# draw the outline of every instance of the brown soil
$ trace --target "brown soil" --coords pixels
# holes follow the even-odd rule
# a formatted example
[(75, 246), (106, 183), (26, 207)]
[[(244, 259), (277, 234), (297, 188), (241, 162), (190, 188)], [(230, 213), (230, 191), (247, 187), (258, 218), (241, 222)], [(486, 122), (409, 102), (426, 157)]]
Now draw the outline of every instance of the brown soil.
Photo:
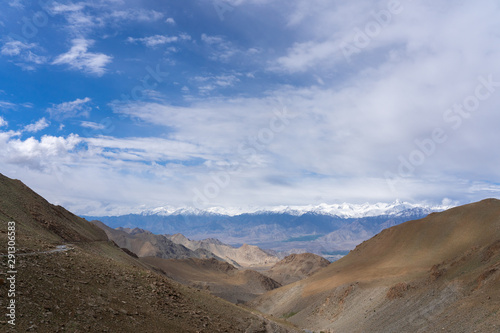
[[(488, 199), (480, 202), (451, 209), (445, 212), (432, 214), (424, 219), (407, 222), (385, 230), (359, 245), (346, 256), (302, 280), (271, 291), (253, 301), (249, 304), (264, 312), (278, 316), (289, 313), (295, 313), (287, 320), (305, 328), (318, 331), (351, 332), (494, 332), (500, 331), (500, 208), (500, 200)], [(353, 285), (357, 287), (345, 294), (348, 287)]]
[(281, 285), (267, 276), (252, 270), (239, 270), (228, 263), (213, 259), (198, 259), (194, 258), (177, 260), (173, 259), (168, 260), (152, 257), (141, 258), (141, 261), (158, 268), (163, 273), (167, 276), (179, 282), (199, 289), (206, 290), (215, 295), (237, 304), (247, 302), (264, 293), (270, 290), (280, 287)]
[(322, 257), (311, 253), (304, 253), (300, 254), (292, 254), (286, 257), (277, 263), (267, 271), (262, 272), (283, 285), (289, 284), (300, 280), (308, 276), (329, 265), (329, 261)]
[[(104, 231), (59, 207), (52, 206), (21, 183), (0, 175), (0, 254), (7, 254), (7, 221), (16, 221), (16, 248), (16, 325), (14, 330), (3, 313), (0, 322), (0, 331), (65, 332), (272, 332), (299, 332), (291, 326), (277, 323), (266, 317), (212, 296), (206, 292), (183, 286), (154, 271), (154, 269), (123, 251), (112, 242), (108, 241)], [(0, 308), (5, 309), (9, 299), (6, 295), (9, 288), (6, 282), (7, 258), (2, 256), (2, 268), (0, 272)], [(59, 252), (44, 252), (71, 241), (71, 250)]]

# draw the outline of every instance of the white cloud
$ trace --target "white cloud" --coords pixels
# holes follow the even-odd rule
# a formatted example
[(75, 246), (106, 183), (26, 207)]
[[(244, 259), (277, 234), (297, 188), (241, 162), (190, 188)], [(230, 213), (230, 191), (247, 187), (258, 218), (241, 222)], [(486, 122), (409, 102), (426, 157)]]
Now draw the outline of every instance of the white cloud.
[(142, 43), (147, 46), (153, 48), (159, 45), (169, 44), (172, 43), (187, 40), (191, 40), (191, 36), (185, 33), (182, 33), (177, 36), (171, 36), (157, 35), (140, 38), (127, 37), (127, 41), (130, 43), (134, 43), (138, 42)]
[[(485, 2), (480, 6), (458, 3), (451, 4), (444, 9), (442, 4), (428, 5), (420, 2), (362, 1), (356, 3), (348, 2), (338, 3), (322, 0), (307, 1), (297, 0), (283, 11), (290, 27), (301, 31), (301, 38), (293, 41), (283, 56), (278, 56), (269, 68), (276, 70), (281, 70), (289, 72), (303, 72), (311, 70), (334, 73), (347, 67), (358, 71), (368, 67), (376, 66), (376, 62), (387, 60), (387, 57), (379, 57), (378, 54), (389, 54), (394, 52), (409, 58), (418, 57), (426, 53), (443, 54), (447, 52), (464, 52), (471, 54), (484, 47), (491, 48), (495, 43), (484, 46), (483, 42), (492, 38), (491, 31), (497, 28), (499, 24), (493, 18), (498, 10), (491, 0)], [(463, 28), (453, 30), (461, 19), (464, 23), (458, 26)], [(466, 47), (471, 43), (479, 48)], [(459, 30), (463, 38), (458, 37)], [(395, 2), (399, 6), (392, 6)]]
[(151, 22), (157, 21), (163, 18), (164, 14), (160, 12), (153, 10), (147, 10), (142, 8), (140, 9), (132, 9), (112, 11), (108, 16), (114, 19), (138, 21)]
[(28, 125), (27, 124), (24, 128), (24, 131), (31, 132), (38, 132), (48, 127), (51, 124), (45, 118), (41, 118), (36, 122), (32, 124)]
[(207, 84), (198, 87), (199, 93), (202, 95), (206, 95), (210, 93), (211, 92), (216, 89), (216, 86), (212, 84)]
[[(112, 206), (116, 207), (115, 199), (126, 203), (129, 208), (143, 201), (138, 196), (122, 193), (112, 194), (111, 188), (119, 188), (119, 184), (134, 187), (134, 193), (143, 193), (147, 190), (158, 194), (165, 191), (164, 182), (169, 180), (171, 188), (180, 188), (182, 179), (189, 176), (189, 167), (182, 164), (197, 158), (210, 157), (197, 146), (177, 141), (160, 138), (117, 138), (104, 136), (85, 139), (73, 134), (66, 137), (44, 136), (39, 140), (32, 138), (24, 140), (15, 137), (21, 133), (0, 131), (0, 166), (2, 173), (15, 177), (16, 172), (22, 172), (22, 179), (39, 192), (41, 183), (52, 184), (49, 188), (42, 186), (41, 193), (53, 202), (69, 205), (72, 209), (77, 208), (77, 212), (89, 212), (97, 206), (109, 205), (112, 197)], [(80, 200), (74, 200), (75, 192), (70, 193), (66, 191), (73, 186), (77, 187)], [(129, 180), (117, 175), (121, 171), (131, 174)], [(166, 197), (158, 197), (158, 203)], [(135, 177), (142, 173), (141, 180)]]
[(2, 117), (0, 115), (0, 127), (3, 127), (8, 126), (8, 122)]
[(234, 85), (235, 83), (239, 81), (239, 79), (234, 75), (220, 75), (215, 77), (215, 84), (222, 87), (226, 87)]
[[(445, 197), (464, 202), (498, 194), (500, 155), (491, 153), (497, 151), (500, 96), (498, 61), (500, 55), (498, 7), (495, 1), (486, 0), (479, 5), (473, 3), (403, 2), (404, 11), (391, 17), (391, 22), (347, 60), (342, 52), (341, 43), (353, 43), (358, 33), (374, 21), (374, 14), (386, 8), (388, 1), (333, 2), (326, 0), (273, 0), (259, 3), (273, 7), (248, 6), (244, 10), (258, 10), (260, 20), (275, 20), (283, 30), (269, 32), (268, 40), (279, 38), (271, 53), (267, 44), (241, 46), (228, 37), (203, 34), (199, 43), (210, 59), (227, 62), (229, 67), (268, 57), (254, 68), (245, 67), (239, 71), (254, 73), (256, 83), (266, 74), (272, 87), (253, 98), (253, 86), (236, 97), (190, 97), (183, 106), (172, 106), (160, 89), (155, 96), (146, 91), (142, 101), (112, 104), (113, 111), (139, 121), (141, 128), (164, 126), (162, 137), (122, 138), (103, 136), (88, 138), (16, 139), (15, 134), (0, 132), (0, 168), (14, 173), (22, 166), (23, 177), (47, 191), (50, 198), (82, 213), (120, 211), (126, 213), (143, 206), (192, 204), (195, 188), (201, 191), (230, 177), (229, 183), (213, 196), (209, 205), (231, 206), (375, 201), (392, 201), (396, 198), (411, 201), (430, 200), (439, 202)], [(235, 86), (243, 76), (230, 69), (212, 73), (201, 72), (189, 80), (189, 88), (180, 79), (177, 87), (185, 93), (198, 89), (203, 93)], [(453, 112), (454, 122), (447, 121), (443, 115), (456, 104), (475, 94), (480, 77), (487, 78), (491, 73), (494, 92), (465, 117)], [(54, 118), (88, 116), (90, 97), (55, 105), (48, 110)], [(387, 185), (386, 172), (397, 174), (402, 159), (424, 156), (412, 175), (395, 179), (394, 190)], [(123, 23), (134, 18), (131, 10), (111, 15), (109, 11), (90, 21), (84, 16), (81, 23), (105, 24), (105, 20)], [(170, 38), (183, 38), (156, 35), (130, 40), (150, 46), (174, 43)], [(434, 145), (428, 141), (434, 130), (441, 128), (447, 136), (446, 142)], [(285, 124), (274, 119), (284, 105), (292, 116)], [(144, 20), (156, 20), (165, 26), (165, 16), (143, 15)], [(233, 0), (230, 5), (254, 5), (260, 1)], [(101, 124), (81, 122), (82, 127), (97, 128)], [(283, 18), (271, 15), (276, 7)], [(17, 53), (16, 45), (4, 52)], [(422, 141), (427, 145), (427, 153), (422, 153)], [(24, 52), (36, 49), (19, 45)], [(228, 62), (240, 56), (248, 56), (233, 63)], [(87, 45), (79, 54), (89, 54)], [(67, 9), (64, 15), (79, 12)], [(46, 151), (52, 152), (52, 158), (45, 157)]]
[(23, 9), (24, 7), (23, 0), (10, 0), (9, 2), (9, 6), (14, 7), (19, 9)]
[(67, 22), (66, 28), (76, 37), (85, 36), (97, 28), (102, 28), (109, 25), (120, 25), (124, 23), (132, 21), (147, 22), (154, 22), (163, 18), (164, 14), (154, 10), (148, 10), (140, 8), (128, 8), (121, 10), (116, 10), (113, 3), (105, 3), (96, 4), (92, 2), (84, 2), (63, 4), (58, 2), (53, 2), (50, 11), (52, 15), (60, 15), (64, 17)]
[(140, 138), (136, 137), (124, 138), (118, 138), (102, 136), (95, 138), (91, 138), (85, 139), (89, 146), (89, 150), (100, 151), (104, 157), (119, 161), (122, 160), (128, 160), (136, 162), (161, 162), (173, 160), (180, 160), (185, 161), (194, 158), (205, 158), (212, 157), (212, 155), (204, 151), (198, 146), (185, 142), (174, 140), (158, 138)]
[(106, 125), (98, 123), (87, 121), (81, 121), (80, 124), (82, 127), (87, 128), (88, 128), (96, 130), (102, 130), (106, 128)]
[(173, 18), (169, 17), (170, 18), (167, 18), (165, 22), (172, 25), (175, 25), (175, 20)]
[(211, 36), (206, 34), (202, 34), (201, 39), (205, 44), (209, 51), (209, 59), (216, 60), (226, 62), (233, 58), (237, 55), (252, 55), (252, 53), (247, 53), (247, 51), (242, 50), (228, 41), (224, 37), (220, 36)]
[(325, 61), (330, 63), (334, 63), (340, 60), (341, 56), (338, 51), (340, 43), (333, 41), (328, 41), (324, 42), (309, 42), (297, 43), (290, 48), (287, 55), (277, 59), (278, 66), (291, 72), (296, 72), (305, 71)]
[(115, 112), (128, 115), (134, 118), (153, 124), (162, 125), (176, 130), (170, 135), (173, 140), (198, 145), (205, 151), (210, 152), (219, 151), (221, 156), (237, 149), (239, 143), (246, 141), (246, 136), (257, 135), (260, 129), (269, 126), (269, 122), (273, 117), (275, 108), (279, 106), (275, 98), (263, 99), (223, 99), (219, 98), (206, 102), (195, 103), (189, 107), (170, 106), (164, 100), (153, 102), (116, 103), (111, 105)]
[(252, 4), (262, 5), (269, 4), (274, 2), (278, 2), (275, 0), (224, 0), (219, 3), (223, 4), (227, 4), (231, 6), (238, 6)]
[(153, 35), (155, 36), (151, 36), (142, 38), (136, 38), (128, 37), (127, 41), (131, 43), (140, 42), (144, 44), (149, 47), (157, 47), (155, 46), (171, 43), (179, 41), (179, 37), (175, 36), (170, 36), (172, 37), (160, 35)]
[(231, 74), (221, 74), (223, 75), (201, 76), (196, 76), (191, 80), (199, 84), (198, 89), (200, 93), (205, 95), (218, 88), (225, 88), (233, 86), (241, 80), (235, 75)]
[(31, 49), (37, 46), (36, 45), (35, 43), (24, 43), (20, 41), (14, 40), (10, 40), (12, 41), (5, 42), (0, 51), (0, 54), (4, 55), (11, 56), (19, 55), (22, 51)]
[(62, 4), (57, 2), (53, 2), (53, 7), (50, 9), (55, 13), (57, 14), (71, 12), (75, 12), (80, 11), (85, 8), (85, 7), (84, 3), (78, 3)]
[(65, 102), (58, 104), (56, 104), (46, 110), (46, 111), (50, 113), (51, 118), (53, 118), (57, 120), (61, 120), (69, 118), (82, 117), (88, 117), (92, 109), (88, 104), (92, 100), (88, 97), (81, 99), (76, 99), (75, 101)]
[(43, 64), (47, 62), (47, 57), (38, 55), (30, 51), (29, 50), (24, 59), (24, 60), (30, 63), (33, 63), (39, 65)]
[(20, 133), (10, 132), (0, 132), (0, 153), (2, 164), (11, 165), (15, 165), (17, 169), (21, 166), (36, 170), (54, 171), (58, 170), (60, 166), (64, 165), (71, 161), (70, 153), (76, 146), (81, 141), (79, 137), (75, 135), (71, 135), (66, 138), (45, 135), (39, 140), (32, 137), (24, 140), (14, 138)]
[[(468, 182), (454, 186), (458, 182), (463, 182), (462, 175), (476, 169), (479, 178), (495, 179), (500, 176), (499, 171), (489, 167), (500, 163), (500, 156), (491, 163), (491, 154), (477, 154), (495, 141), (492, 126), (500, 120), (499, 115), (494, 111), (500, 100), (500, 88), (497, 83), (496, 91), (481, 106), (469, 124), (481, 132), (475, 134), (473, 129), (465, 125), (457, 133), (443, 117), (445, 111), (474, 93), (479, 82), (476, 73), (487, 72), (493, 67), (495, 57), (490, 54), (483, 58), (482, 66), (467, 73), (456, 71), (456, 63), (447, 57), (425, 57), (418, 64), (413, 61), (394, 61), (367, 72), (358, 73), (340, 85), (305, 88), (283, 88), (262, 98), (218, 98), (195, 100), (187, 107), (171, 106), (164, 100), (153, 103), (139, 102), (126, 105), (113, 104), (115, 112), (126, 114), (149, 123), (168, 127), (171, 139), (196, 145), (213, 156), (205, 163), (206, 169), (192, 177), (199, 181), (199, 189), (212, 181), (203, 175), (225, 170), (223, 165), (241, 165), (243, 171), (233, 177), (230, 188), (224, 189), (214, 202), (231, 201), (230, 193), (251, 193), (248, 178), (261, 190), (267, 188), (274, 193), (281, 193), (287, 201), (314, 200), (314, 190), (327, 202), (358, 200), (393, 200), (398, 197), (406, 200), (441, 199), (446, 196), (460, 199), (460, 191), (478, 197), (472, 193)], [(425, 163), (417, 167), (413, 176), (399, 179), (395, 192), (389, 187), (385, 177), (386, 171), (397, 173), (400, 155), (406, 158), (418, 147), (414, 141), (424, 142), (436, 128), (443, 128), (450, 139), (446, 144), (436, 146), (436, 153), (426, 158)], [(280, 108), (279, 99), (294, 116), (282, 131), (270, 132), (275, 110)], [(213, 84), (213, 77), (196, 77), (204, 89)], [(464, 155), (462, 150), (454, 152), (454, 145), (475, 153), (472, 161)], [(500, 72), (491, 78), (495, 82), (500, 82)], [(461, 82), (460, 87), (448, 83)], [(277, 183), (290, 184), (281, 188)], [(342, 195), (336, 188), (345, 190)]]
[[(104, 27), (106, 22), (102, 13), (98, 14), (93, 10), (97, 8), (93, 2), (84, 2), (63, 4), (58, 2), (52, 2), (49, 10), (51, 15), (60, 15), (67, 21), (67, 25), (64, 27), (72, 36), (80, 38), (89, 33), (94, 29), (100, 27)], [(104, 6), (100, 6), (99, 10), (107, 13)]]
[(4, 44), (0, 50), (0, 54), (5, 56), (16, 57), (17, 59), (15, 64), (26, 70), (32, 70), (36, 69), (35, 65), (39, 65), (43, 64), (47, 62), (47, 57), (35, 54), (31, 49), (40, 49), (37, 44), (33, 43), (24, 43), (20, 41), (16, 40), (10, 40)]
[(15, 104), (10, 102), (4, 101), (0, 101), (0, 108), (5, 109), (14, 109), (18, 106)]
[(220, 44), (225, 42), (223, 38), (219, 36), (210, 36), (203, 33), (201, 36), (201, 40), (206, 43), (209, 44)]
[(51, 63), (55, 65), (61, 65), (66, 64), (70, 66), (71, 68), (80, 70), (90, 74), (94, 74), (101, 77), (106, 71), (106, 66), (112, 61), (113, 57), (100, 53), (87, 52), (88, 48), (94, 44), (94, 40), (87, 40), (82, 38), (72, 39), (72, 46), (68, 52), (60, 55)]

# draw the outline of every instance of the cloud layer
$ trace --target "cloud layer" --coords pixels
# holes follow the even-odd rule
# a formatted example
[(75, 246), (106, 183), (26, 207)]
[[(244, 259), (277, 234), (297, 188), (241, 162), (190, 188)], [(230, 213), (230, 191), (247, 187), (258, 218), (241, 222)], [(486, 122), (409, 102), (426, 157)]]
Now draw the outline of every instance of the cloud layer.
[[(42, 38), (29, 40), (2, 39), (0, 55), (15, 65), (17, 77), (43, 70), (58, 72), (46, 90), (26, 80), (30, 95), (48, 95), (43, 101), (32, 101), (21, 91), (0, 94), (0, 172), (24, 180), (54, 201), (83, 214), (118, 214), (159, 206), (259, 206), (402, 200), (440, 203), (445, 197), (462, 203), (499, 195), (500, 183), (497, 125), (500, 120), (500, 71), (497, 64), (500, 56), (500, 9), (494, 0), (472, 3), (385, 1), (334, 2), (325, 0), (239, 0), (226, 2), (223, 9), (205, 3), (202, 7), (133, 7), (134, 2), (54, 3), (50, 9), (52, 23), (65, 33), (62, 44), (51, 53)], [(15, 117), (23, 111), (32, 118)]]
[(106, 72), (106, 65), (112, 61), (112, 56), (107, 55), (100, 53), (87, 52), (88, 48), (94, 44), (93, 40), (80, 39), (72, 39), (72, 45), (69, 51), (58, 56), (54, 60), (51, 64), (58, 65), (68, 65), (72, 68), (84, 71), (88, 73), (100, 76)]

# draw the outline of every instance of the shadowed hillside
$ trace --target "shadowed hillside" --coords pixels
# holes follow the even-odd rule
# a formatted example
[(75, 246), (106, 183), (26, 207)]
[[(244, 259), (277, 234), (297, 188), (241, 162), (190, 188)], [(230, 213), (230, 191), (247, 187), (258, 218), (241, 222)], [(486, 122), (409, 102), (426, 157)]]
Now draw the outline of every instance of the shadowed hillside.
[(199, 289), (210, 291), (214, 295), (221, 297), (233, 303), (243, 303), (253, 299), (257, 296), (281, 286), (278, 282), (262, 274), (252, 270), (239, 270), (227, 262), (222, 262), (215, 259), (197, 259), (167, 260), (151, 257), (140, 259), (142, 261), (159, 268), (168, 276), (181, 283), (189, 285)]
[(118, 228), (119, 229), (114, 229), (110, 228), (103, 223), (95, 220), (90, 223), (92, 223), (105, 231), (107, 236), (116, 243), (119, 247), (128, 249), (139, 257), (149, 257), (147, 256), (157, 257), (165, 259), (177, 259), (198, 258), (202, 259), (213, 258), (219, 258), (212, 253), (203, 249), (198, 249), (193, 251), (182, 245), (173, 242), (164, 235), (156, 235), (148, 231), (136, 228), (131, 230)]
[[(20, 243), (28, 247), (36, 244), (39, 246), (45, 246), (49, 243), (93, 241), (107, 241), (108, 239), (103, 231), (85, 220), (71, 213), (59, 206), (55, 206), (50, 204), (18, 180), (12, 180), (0, 174), (0, 219), (3, 221), (15, 221), (18, 233), (17, 238)], [(6, 243), (4, 242), (0, 244), (0, 249), (4, 250)]]

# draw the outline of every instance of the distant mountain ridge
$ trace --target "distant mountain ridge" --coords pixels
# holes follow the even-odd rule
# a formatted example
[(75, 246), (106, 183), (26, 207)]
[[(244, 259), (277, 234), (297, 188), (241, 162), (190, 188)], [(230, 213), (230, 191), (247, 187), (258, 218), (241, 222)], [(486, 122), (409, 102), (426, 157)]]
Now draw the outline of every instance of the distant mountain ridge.
[(380, 203), (370, 204), (371, 203), (357, 204), (346, 203), (338, 204), (329, 204), (323, 203), (318, 205), (288, 206), (283, 205), (263, 208), (234, 208), (213, 207), (204, 209), (192, 208), (178, 208), (167, 206), (159, 207), (142, 211), (139, 215), (158, 215), (162, 216), (181, 215), (209, 216), (209, 215), (232, 216), (247, 214), (264, 214), (268, 213), (287, 214), (299, 216), (309, 213), (347, 218), (359, 218), (386, 215), (397, 215), (409, 210), (420, 210), (430, 212), (446, 210), (455, 206), (445, 200), (441, 205), (432, 205), (404, 202), (397, 200), (392, 203)]
[(92, 223), (104, 230), (107, 236), (117, 244), (120, 248), (124, 248), (130, 251), (139, 257), (146, 257), (151, 256), (166, 259), (182, 259), (193, 258), (206, 259), (210, 258), (221, 259), (209, 251), (202, 249), (193, 250), (172, 241), (163, 235), (157, 235), (145, 230), (137, 228), (132, 229), (126, 228), (121, 228), (113, 229), (108, 227), (100, 221), (93, 220)]
[(181, 234), (177, 234), (165, 236), (177, 244), (180, 244), (188, 248), (193, 251), (203, 250), (208, 251), (234, 265), (239, 266), (251, 267), (254, 266), (269, 266), (278, 262), (279, 258), (263, 250), (256, 246), (245, 244), (238, 248), (233, 247), (223, 243), (219, 239), (210, 238), (198, 241), (194, 241), (187, 238)]
[(275, 207), (273, 211), (263, 211), (233, 215), (221, 215), (220, 211), (202, 211), (158, 209), (141, 213), (119, 216), (85, 217), (90, 220), (97, 219), (111, 227), (140, 228), (148, 230), (156, 234), (175, 234), (180, 233), (193, 240), (215, 238), (224, 243), (239, 247), (243, 244), (252, 244), (264, 249), (279, 252), (280, 258), (292, 253), (310, 252), (321, 255), (330, 260), (336, 260), (361, 242), (373, 236), (384, 229), (410, 220), (422, 218), (433, 212), (442, 211), (446, 206), (427, 206), (396, 201), (392, 204), (334, 205), (305, 206), (301, 207)]
[(358, 246), (346, 256), (300, 281), (272, 290), (252, 301), (249, 305), (264, 313), (276, 316), (289, 315), (289, 321), (311, 331), (342, 332), (498, 332), (500, 327), (498, 312), (500, 305), (500, 199), (487, 199), (482, 201), (454, 208), (388, 228)]
[(125, 248), (140, 257), (155, 257), (165, 259), (186, 259), (190, 258), (203, 259), (216, 259), (221, 261), (225, 261), (237, 267), (258, 267), (271, 266), (280, 260), (278, 257), (255, 246), (244, 244), (240, 247), (236, 248), (223, 243), (217, 239), (211, 238), (198, 241), (190, 240), (181, 234), (169, 235), (158, 235), (146, 230), (138, 228), (118, 228), (114, 229), (97, 220), (91, 222), (105, 231), (106, 235), (120, 247)]

